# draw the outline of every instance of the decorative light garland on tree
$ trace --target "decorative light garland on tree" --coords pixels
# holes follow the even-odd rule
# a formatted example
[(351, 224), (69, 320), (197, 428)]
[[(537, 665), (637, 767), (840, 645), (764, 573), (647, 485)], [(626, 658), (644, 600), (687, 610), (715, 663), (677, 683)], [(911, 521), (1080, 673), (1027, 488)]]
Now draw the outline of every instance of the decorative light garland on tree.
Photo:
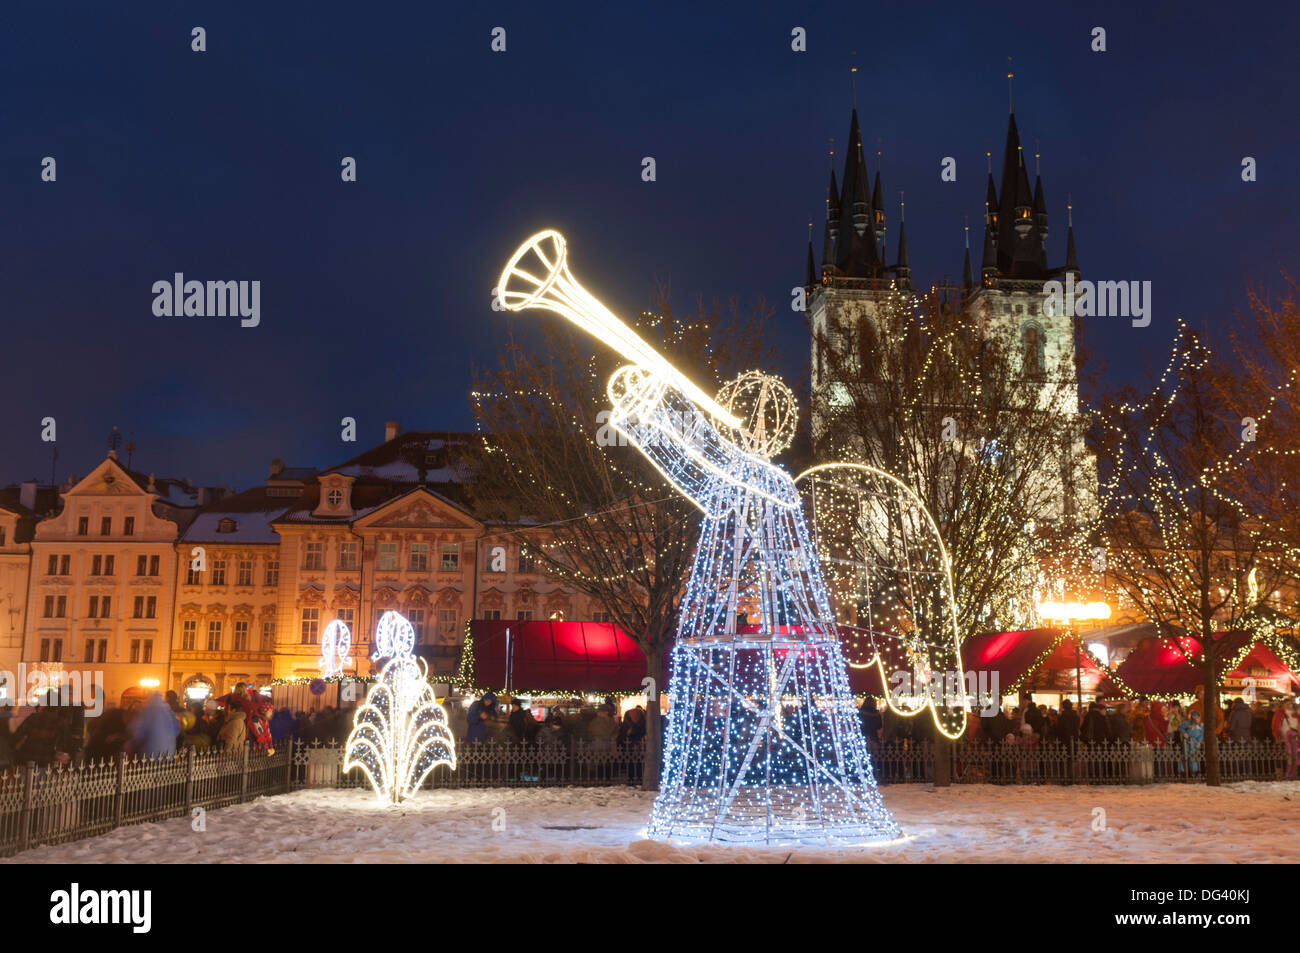
[(438, 703), (429, 684), (425, 660), (410, 655), (415, 633), (410, 623), (396, 612), (388, 611), (381, 618), (376, 636), (376, 648), (382, 644), (390, 657), (368, 694), (365, 703), (358, 707), (345, 747), (344, 772), (358, 768), (364, 773), (381, 801), (395, 803), (412, 796), (431, 772), (441, 763), (456, 768), (456, 752), (445, 709)]

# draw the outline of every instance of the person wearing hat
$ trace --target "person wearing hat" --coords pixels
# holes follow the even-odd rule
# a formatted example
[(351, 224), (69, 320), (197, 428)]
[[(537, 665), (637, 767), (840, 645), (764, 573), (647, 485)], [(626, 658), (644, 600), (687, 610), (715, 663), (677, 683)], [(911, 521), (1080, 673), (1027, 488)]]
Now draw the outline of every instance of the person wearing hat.
[(496, 717), (496, 695), (490, 689), (470, 706), (467, 717), (468, 727), (465, 740), (469, 744), (484, 742), (488, 740), (488, 719)]

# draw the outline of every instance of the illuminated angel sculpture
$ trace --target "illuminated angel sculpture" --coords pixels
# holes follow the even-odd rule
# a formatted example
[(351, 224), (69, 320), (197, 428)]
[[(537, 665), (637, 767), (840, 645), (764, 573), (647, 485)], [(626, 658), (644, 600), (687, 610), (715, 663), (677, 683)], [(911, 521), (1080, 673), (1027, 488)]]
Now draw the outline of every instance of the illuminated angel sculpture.
[(616, 371), (607, 388), (614, 409), (609, 421), (703, 512), (700, 541), (682, 605), (669, 686), (672, 701), (661, 790), (652, 811), (648, 836), (662, 840), (755, 844), (851, 845), (894, 840), (901, 833), (879, 797), (850, 689), (829, 600), (792, 478), (770, 459), (789, 444), (795, 431), (796, 407), (792, 393), (776, 378), (756, 372), (745, 373), (712, 398), (682, 375), (581, 287), (566, 269), (564, 241), (556, 232), (543, 232), (524, 245), (507, 266), (497, 290), (509, 310), (536, 307), (551, 309), (595, 334), (636, 363)]
[(318, 662), (323, 678), (344, 674), (344, 670), (354, 663), (350, 655), (351, 641), (350, 629), (342, 620), (336, 619), (328, 624), (321, 638), (321, 656)]
[[(353, 728), (346, 742), (343, 770), (361, 769), (381, 801), (395, 803), (412, 796), (431, 772), (441, 764), (456, 768), (456, 751), (446, 712), (433, 695), (425, 661), (409, 652), (415, 641), (411, 624), (396, 612), (386, 612), (381, 619), (376, 637), (377, 647), (383, 637), (390, 657), (354, 717)], [(409, 628), (412, 636), (409, 642), (403, 637)]]

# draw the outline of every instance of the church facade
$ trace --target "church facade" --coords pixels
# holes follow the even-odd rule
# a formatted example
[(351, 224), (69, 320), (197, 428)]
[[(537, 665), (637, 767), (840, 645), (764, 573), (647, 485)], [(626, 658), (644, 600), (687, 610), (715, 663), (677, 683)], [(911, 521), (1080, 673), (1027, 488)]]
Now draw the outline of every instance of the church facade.
[[(1064, 394), (1065, 414), (1079, 415), (1075, 318), (1051, 307), (1043, 286), (1050, 281), (1080, 280), (1070, 208), (1065, 231), (1063, 261), (1057, 265), (1049, 264), (1049, 223), (1042, 178), (1036, 168), (1032, 187), (1015, 114), (1010, 112), (999, 183), (995, 183), (991, 155), (987, 175), (982, 253), (974, 269), (968, 227), (960, 285), (935, 286), (943, 307), (958, 307), (985, 338), (998, 341), (1029, 380), (1050, 382), (1053, 394)], [(894, 330), (898, 315), (913, 309), (921, 294), (914, 288), (902, 204), (891, 255), (879, 168), (872, 181), (865, 162), (858, 111), (853, 107), (842, 179), (831, 168), (820, 266), (809, 241), (805, 273), (806, 310), (812, 340), (811, 371), (814, 446), (832, 425), (827, 409), (835, 406), (836, 373), (848, 366), (864, 367), (872, 361), (872, 343)], [(1060, 466), (1052, 465), (1053, 480), (1060, 484), (1060, 514), (1070, 515), (1096, 506), (1096, 466), (1086, 457), (1081, 425), (1062, 435)], [(856, 365), (827, 357), (826, 347), (853, 348), (859, 352)]]

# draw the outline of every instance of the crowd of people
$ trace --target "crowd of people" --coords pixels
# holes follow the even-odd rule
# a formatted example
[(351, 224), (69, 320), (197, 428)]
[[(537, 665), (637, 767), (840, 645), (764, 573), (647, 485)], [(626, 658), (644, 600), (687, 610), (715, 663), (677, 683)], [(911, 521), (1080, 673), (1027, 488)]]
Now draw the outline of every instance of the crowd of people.
[[(1287, 778), (1295, 778), (1300, 764), (1300, 707), (1294, 698), (1279, 699), (1270, 704), (1258, 700), (1251, 704), (1239, 696), (1213, 712), (1212, 725), (1207, 725), (1202, 691), (1186, 706), (1177, 700), (1090, 702), (1081, 713), (1070, 698), (1064, 698), (1058, 708), (1035, 703), (1026, 695), (1019, 706), (997, 709), (996, 713), (969, 712), (964, 742), (975, 745), (1012, 745), (1033, 750), (1051, 741), (1073, 748), (1079, 745), (1122, 745), (1145, 744), (1158, 748), (1170, 745), (1187, 752), (1187, 762), (1179, 762), (1181, 771), (1188, 763), (1192, 772), (1198, 771), (1207, 729), (1222, 742), (1274, 741), (1285, 745)], [(902, 719), (879, 709), (874, 698), (868, 697), (861, 706), (860, 718), (869, 749), (876, 752), (884, 743), (931, 739), (932, 727), (928, 719)]]
[[(572, 750), (575, 744), (581, 744), (588, 753), (613, 756), (618, 751), (628, 756), (628, 784), (640, 784), (644, 765), (638, 754), (645, 739), (647, 725), (645, 709), (638, 705), (627, 710), (621, 719), (617, 718), (618, 707), (616, 699), (610, 695), (598, 706), (587, 705), (579, 697), (548, 707), (544, 718), (538, 719), (520, 698), (500, 699), (493, 691), (487, 691), (470, 705), (466, 712), (464, 745), (505, 744), (524, 746), (519, 774), (523, 779), (528, 749), (535, 748), (539, 754), (548, 749)], [(596, 768), (602, 776), (610, 776), (610, 765), (604, 763)], [(472, 756), (466, 768), (471, 771), (479, 769)]]
[(127, 708), (110, 708), (97, 718), (87, 719), (81, 706), (59, 704), (55, 694), (36, 707), (15, 730), (10, 730), (11, 709), (0, 710), (0, 773), (29, 762), (42, 766), (60, 766), (82, 761), (111, 760), (121, 755), (167, 759), (192, 748), (199, 752), (218, 750), (237, 752), (248, 743), (272, 752), (289, 738), (311, 742), (344, 742), (351, 728), (352, 710), (327, 707), (312, 713), (275, 709), (270, 699), (241, 682), (226, 696), (183, 704), (175, 692), (153, 692), (140, 704)]
[(488, 690), (468, 707), (464, 739), (467, 744), (491, 742), (520, 744), (566, 745), (579, 740), (595, 746), (597, 750), (609, 750), (643, 743), (646, 731), (646, 712), (640, 705), (627, 709), (621, 720), (617, 717), (618, 706), (615, 697), (609, 696), (598, 706), (587, 705), (580, 699), (574, 698), (549, 708), (544, 719), (538, 719), (519, 697), (500, 701), (494, 692)]

